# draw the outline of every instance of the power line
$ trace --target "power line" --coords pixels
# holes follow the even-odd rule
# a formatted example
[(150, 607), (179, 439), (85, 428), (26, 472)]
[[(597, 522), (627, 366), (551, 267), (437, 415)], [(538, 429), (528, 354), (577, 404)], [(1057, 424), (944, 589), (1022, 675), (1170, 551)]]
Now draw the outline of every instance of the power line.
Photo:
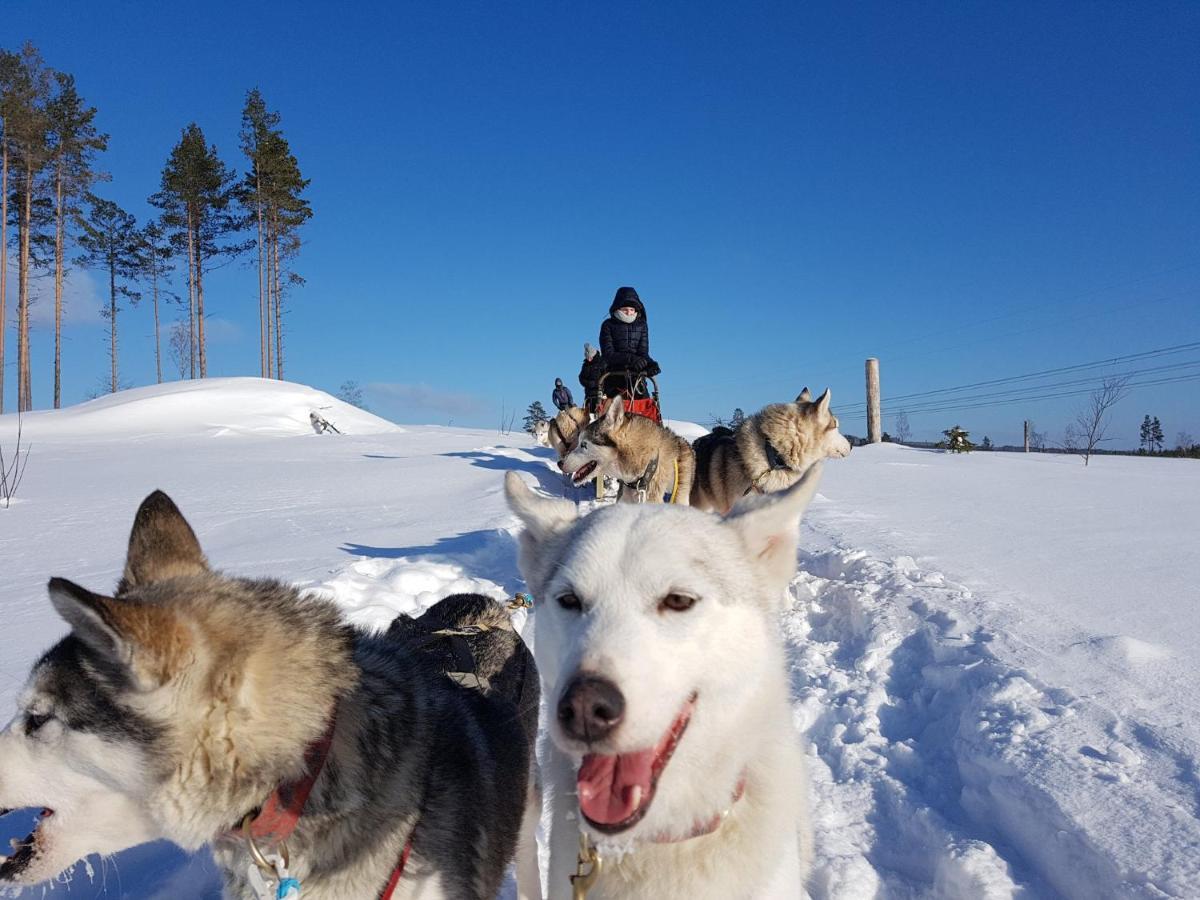
[[(1008, 399), (977, 402), (951, 403), (944, 406), (924, 408), (915, 410), (904, 410), (907, 414), (916, 415), (938, 412), (950, 412), (1009, 405), (1016, 403), (1034, 403), (1052, 399), (1090, 394), (1095, 388), (1083, 388), (1049, 394), (1015, 397)], [(1129, 382), (1124, 386), (1129, 389), (1149, 386), (1196, 381), (1200, 379), (1199, 373), (1150, 380)], [(838, 416), (838, 417), (856, 420), (865, 418), (865, 415)]]
[(891, 403), (903, 400), (956, 392), (982, 387), (1028, 380), (1041, 377), (1120, 363), (1138, 359), (1143, 359), (1200, 349), (1200, 340), (1189, 343), (1084, 363), (1036, 372), (977, 382), (929, 391), (912, 393), (884, 398), (882, 402)]
[[(1103, 378), (1114, 377), (1134, 377), (1193, 367), (1200, 365), (1200, 360), (1189, 360), (1183, 362), (1095, 375), (1084, 378), (1067, 380), (1035, 385), (1025, 385), (1011, 386), (999, 391), (981, 393), (958, 397), (930, 397), (913, 405), (903, 405), (903, 410), (907, 412), (920, 412), (932, 408), (938, 408), (947, 403), (961, 403), (981, 401), (991, 398), (1005, 398), (1014, 395), (1014, 391), (1019, 391), (1019, 397), (1036, 396), (1036, 392), (1086, 384), (1093, 385)], [(843, 418), (865, 418), (866, 413), (860, 409), (864, 404), (858, 404), (849, 412), (843, 414)]]

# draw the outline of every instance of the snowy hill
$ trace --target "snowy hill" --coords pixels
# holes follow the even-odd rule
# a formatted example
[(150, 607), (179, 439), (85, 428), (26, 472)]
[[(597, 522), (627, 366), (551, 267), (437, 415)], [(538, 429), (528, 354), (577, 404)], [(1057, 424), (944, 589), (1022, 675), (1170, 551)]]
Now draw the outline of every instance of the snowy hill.
[[(817, 857), (810, 890), (814, 898), (1198, 897), (1200, 888), (1200, 556), (1191, 522), (1200, 489), (1200, 466), (1191, 461), (1100, 457), (1086, 469), (1072, 457), (977, 453), (962, 457), (885, 445), (858, 449), (831, 465), (807, 519), (793, 608), (783, 622), (793, 667), (794, 718), (811, 742)], [(502, 472), (514, 468), (547, 493), (567, 494), (550, 452), (523, 435), (430, 426), (398, 429), (309, 388), (247, 378), (137, 390), (25, 421), (35, 446), (18, 506), (0, 512), (0, 560), (8, 577), (0, 642), (0, 717), (6, 717), (31, 661), (65, 629), (45, 598), (46, 578), (62, 574), (98, 590), (110, 589), (120, 573), (129, 525), (140, 499), (157, 486), (171, 494), (191, 520), (213, 564), (240, 575), (277, 575), (332, 595), (355, 623), (379, 628), (398, 612), (416, 612), (450, 591), (477, 590), (501, 598), (522, 587), (515, 563), (515, 520), (503, 505)], [(211, 864), (153, 845), (80, 868), (48, 897), (215, 897)], [(307, 412), (325, 406), (345, 436), (313, 435)], [(0, 417), (0, 441), (11, 441), (15, 417)]]
[[(315, 410), (345, 434), (371, 434), (399, 431), (396, 425), (305, 385), (256, 378), (240, 377), (171, 382), (122, 391), (60, 410), (26, 413), (22, 423), (28, 440), (122, 436), (129, 438), (180, 435), (253, 435), (273, 437), (314, 433), (308, 415)], [(15, 430), (16, 416), (0, 416), (0, 440)]]

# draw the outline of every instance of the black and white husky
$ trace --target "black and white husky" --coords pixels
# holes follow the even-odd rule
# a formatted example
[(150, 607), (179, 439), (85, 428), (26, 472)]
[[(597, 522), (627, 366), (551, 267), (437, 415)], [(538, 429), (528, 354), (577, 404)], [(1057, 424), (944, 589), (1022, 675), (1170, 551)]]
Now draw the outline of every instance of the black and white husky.
[(810, 853), (805, 760), (793, 721), (784, 645), (778, 619), (795, 568), (800, 516), (815, 492), (821, 466), (818, 462), (795, 487), (781, 493), (748, 496), (724, 519), (678, 504), (618, 504), (577, 519), (574, 503), (537, 496), (513, 471), (505, 477), (509, 504), (524, 524), (518, 564), (536, 599), (534, 648), (551, 717), (550, 740), (541, 777), (551, 803), (549, 897), (571, 897), (573, 872), (583, 876), (589, 900), (799, 900)]
[[(102, 596), (58, 577), (49, 582), (50, 599), (72, 630), (34, 666), (14, 719), (0, 735), (0, 811), (41, 810), (35, 829), (0, 861), (0, 884), (33, 884), (53, 877), (88, 854), (108, 854), (147, 841), (164, 838), (190, 850), (211, 842), (230, 897), (274, 896), (286, 877), (296, 879), (304, 899), (465, 898), (493, 900), (516, 850), (530, 793), (529, 772), (537, 712), (537, 680), (531, 659), (500, 605), (484, 596), (459, 595), (443, 600), (419, 619), (399, 619), (385, 635), (366, 635), (344, 625), (332, 603), (303, 596), (283, 582), (225, 577), (209, 568), (194, 534), (168, 496), (156, 491), (137, 512), (123, 576), (113, 596)], [(537, 892), (535, 850), (526, 841), (525, 874)]]

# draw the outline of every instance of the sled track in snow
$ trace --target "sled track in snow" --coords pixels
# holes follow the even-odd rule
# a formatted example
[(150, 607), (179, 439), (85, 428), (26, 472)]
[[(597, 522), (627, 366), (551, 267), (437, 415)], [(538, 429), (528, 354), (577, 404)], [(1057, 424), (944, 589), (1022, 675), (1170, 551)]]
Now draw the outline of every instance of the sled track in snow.
[[(1039, 683), (1028, 673), (1003, 664), (988, 649), (992, 637), (968, 619), (974, 600), (969, 590), (902, 557), (885, 562), (858, 550), (839, 548), (801, 556), (800, 572), (790, 588), (795, 604), (783, 622), (792, 655), (795, 716), (810, 743), (816, 859), (810, 885), (813, 898), (934, 897), (944, 898), (1185, 897), (1200, 881), (1155, 883), (1156, 860), (1142, 859), (1143, 870), (1119, 870), (1107, 848), (1095, 845), (1077, 821), (1081, 810), (1065, 808), (1049, 785), (1087, 781), (1118, 788), (1132, 777), (1154, 780), (1163, 803), (1180, 813), (1165, 822), (1161, 808), (1148, 810), (1144, 827), (1165, 829), (1163, 845), (1187, 854), (1188, 833), (1171, 835), (1171, 823), (1186, 824), (1197, 804), (1195, 756), (1167, 745), (1154, 729), (1089, 709), (1084, 701)], [(1155, 764), (1139, 769), (1148, 750)]]

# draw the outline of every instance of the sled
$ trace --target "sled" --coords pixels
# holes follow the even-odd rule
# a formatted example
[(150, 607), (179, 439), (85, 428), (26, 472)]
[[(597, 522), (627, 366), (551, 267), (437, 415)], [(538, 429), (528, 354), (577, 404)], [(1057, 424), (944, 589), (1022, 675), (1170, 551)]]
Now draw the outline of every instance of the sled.
[(650, 419), (661, 426), (663, 421), (659, 399), (659, 389), (655, 377), (629, 371), (618, 370), (605, 373), (601, 378), (599, 386), (600, 394), (600, 401), (596, 411), (597, 418), (604, 415), (610, 400), (606, 386), (611, 388), (613, 393), (623, 397), (626, 411), (631, 414), (640, 415)]

